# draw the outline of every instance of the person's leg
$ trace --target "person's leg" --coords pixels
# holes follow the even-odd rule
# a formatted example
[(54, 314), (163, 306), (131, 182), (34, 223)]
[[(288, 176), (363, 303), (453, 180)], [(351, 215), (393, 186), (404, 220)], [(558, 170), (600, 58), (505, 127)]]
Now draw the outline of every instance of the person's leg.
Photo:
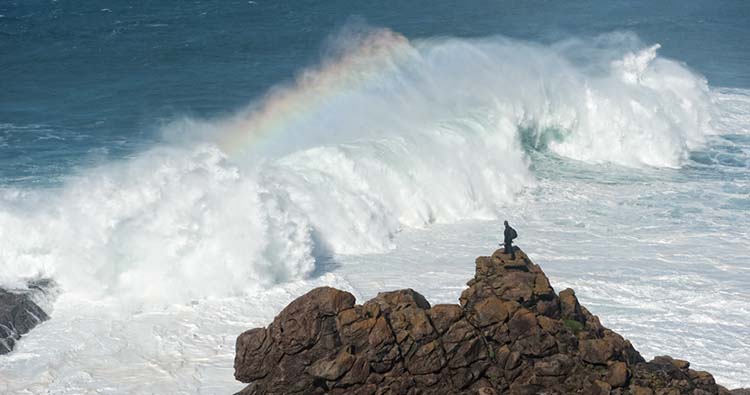
[(516, 258), (515, 253), (515, 249), (511, 244), (510, 246), (511, 256), (511, 260), (515, 260)]

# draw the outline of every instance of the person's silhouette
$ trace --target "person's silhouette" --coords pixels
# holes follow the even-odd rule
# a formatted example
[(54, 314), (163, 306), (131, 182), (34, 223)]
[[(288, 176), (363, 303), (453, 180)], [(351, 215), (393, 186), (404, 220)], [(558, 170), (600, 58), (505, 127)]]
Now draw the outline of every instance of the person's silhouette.
[(505, 227), (504, 234), (504, 248), (506, 254), (510, 253), (511, 257), (511, 260), (516, 260), (514, 247), (512, 245), (512, 240), (516, 238), (517, 234), (516, 230), (509, 225), (507, 219), (504, 222)]

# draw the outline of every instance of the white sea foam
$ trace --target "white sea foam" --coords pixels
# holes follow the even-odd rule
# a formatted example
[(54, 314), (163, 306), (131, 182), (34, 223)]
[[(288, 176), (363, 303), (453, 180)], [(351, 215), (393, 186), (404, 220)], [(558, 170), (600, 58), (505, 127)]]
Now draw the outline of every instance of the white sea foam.
[[(299, 81), (277, 89), (246, 112), (227, 120), (178, 122), (165, 128), (173, 136), (187, 130), (190, 137), (174, 144), (160, 146), (121, 161), (82, 171), (56, 190), (3, 190), (0, 212), (1, 284), (12, 284), (31, 276), (51, 276), (58, 280), (67, 293), (114, 293), (127, 299), (170, 300), (244, 292), (308, 276), (315, 269), (315, 259), (334, 253), (384, 252), (391, 248), (393, 235), (403, 227), (420, 227), (435, 222), (497, 218), (499, 208), (535, 181), (526, 150), (548, 150), (562, 156), (587, 162), (642, 166), (678, 167), (712, 132), (710, 93), (705, 80), (679, 63), (656, 56), (658, 46), (640, 46), (630, 34), (544, 46), (500, 37), (474, 40), (436, 39), (409, 42), (392, 32), (366, 32), (353, 42), (338, 43), (333, 57), (300, 74)], [(273, 117), (274, 131), (263, 141), (229, 157), (216, 146), (227, 135), (259, 134), (264, 130), (242, 130), (268, 121), (259, 117)], [(384, 35), (391, 40), (384, 43), (367, 39)]]
[(726, 88), (721, 88), (712, 91), (712, 99), (716, 113), (713, 119), (716, 129), (723, 133), (734, 134), (750, 134), (750, 92), (744, 89)]

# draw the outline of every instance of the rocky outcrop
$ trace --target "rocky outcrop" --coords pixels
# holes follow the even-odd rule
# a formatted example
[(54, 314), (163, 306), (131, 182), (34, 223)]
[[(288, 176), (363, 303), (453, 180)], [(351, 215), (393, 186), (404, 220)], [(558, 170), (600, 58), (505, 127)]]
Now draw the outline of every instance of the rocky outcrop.
[(572, 289), (556, 293), (542, 270), (519, 250), (514, 261), (499, 250), (490, 257), (477, 257), (475, 276), (461, 296), (459, 305), (430, 305), (424, 297), (411, 289), (381, 293), (360, 306), (350, 293), (326, 287), (314, 289), (289, 304), (268, 327), (248, 330), (237, 338), (235, 366), (235, 379), (250, 384), (239, 394), (348, 394), (359, 395), (392, 394), (630, 394), (634, 395), (725, 394), (730, 393), (716, 384), (709, 373), (691, 370), (688, 362), (661, 356), (647, 363), (625, 338), (601, 325), (600, 320), (579, 303)]
[(0, 355), (10, 352), (21, 337), (41, 322), (50, 318), (40, 305), (42, 300), (48, 300), (53, 294), (53, 283), (48, 280), (39, 280), (28, 283), (28, 289), (22, 290), (5, 290), (0, 287)]

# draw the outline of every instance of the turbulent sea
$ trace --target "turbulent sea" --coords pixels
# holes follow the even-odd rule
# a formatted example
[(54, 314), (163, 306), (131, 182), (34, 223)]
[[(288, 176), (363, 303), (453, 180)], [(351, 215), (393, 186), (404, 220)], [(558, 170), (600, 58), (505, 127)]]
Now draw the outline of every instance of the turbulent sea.
[(618, 2), (311, 2), (307, 1), (143, 2), (36, 0), (0, 2), (0, 288), (23, 288), (29, 278), (52, 277), (60, 286), (49, 320), (28, 334), (11, 354), (0, 356), (0, 394), (230, 393), (243, 387), (233, 379), (234, 340), (244, 329), (267, 324), (288, 302), (315, 286), (329, 285), (352, 291), (361, 303), (381, 290), (412, 287), (435, 303), (454, 303), (474, 271), (474, 256), (491, 254), (500, 240), (504, 218), (519, 231), (518, 244), (546, 271), (557, 291), (570, 286), (603, 324), (623, 334), (647, 359), (663, 353), (691, 361), (694, 368), (711, 371), (722, 386), (750, 386), (750, 3), (742, 1)]

